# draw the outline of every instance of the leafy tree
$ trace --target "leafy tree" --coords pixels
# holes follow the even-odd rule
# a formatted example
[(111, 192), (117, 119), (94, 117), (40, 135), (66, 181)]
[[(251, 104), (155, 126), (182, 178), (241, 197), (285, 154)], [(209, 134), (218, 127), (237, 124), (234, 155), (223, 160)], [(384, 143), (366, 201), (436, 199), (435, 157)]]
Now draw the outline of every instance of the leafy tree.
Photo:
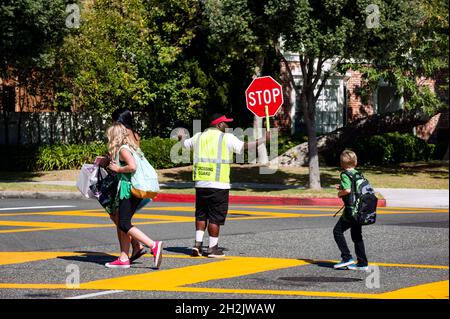
[[(407, 107), (420, 107), (424, 109), (435, 104), (436, 100), (431, 93), (419, 88), (415, 80), (419, 69), (426, 71), (434, 70), (433, 64), (444, 65), (442, 50), (448, 42), (448, 37), (442, 36), (446, 21), (442, 3), (439, 4), (439, 16), (433, 13), (435, 6), (425, 1), (337, 0), (296, 0), (264, 1), (242, 0), (238, 1), (218, 0), (209, 0), (210, 16), (216, 18), (211, 26), (214, 37), (222, 46), (229, 56), (248, 57), (251, 67), (261, 67), (261, 60), (267, 60), (274, 50), (286, 67), (292, 87), (300, 98), (301, 109), (296, 111), (304, 120), (308, 135), (309, 186), (316, 189), (321, 187), (320, 181), (315, 112), (316, 103), (327, 80), (334, 75), (341, 74), (350, 67), (369, 70), (376, 74), (377, 81), (383, 76), (387, 81), (396, 82), (399, 92), (409, 93), (410, 98)], [(301, 73), (300, 87), (296, 86), (287, 61), (284, 55), (286, 51), (299, 54)], [(440, 33), (435, 42), (428, 42), (430, 46), (423, 45), (423, 40), (435, 34), (436, 30)], [(440, 46), (440, 52), (434, 51), (436, 46)], [(408, 69), (404, 65), (414, 65)], [(415, 61), (411, 61), (411, 56), (415, 57)]]
[[(55, 64), (57, 48), (67, 31), (64, 25), (66, 1), (62, 0), (49, 1), (45, 0), (5, 0), (0, 3), (0, 76), (3, 80), (0, 89), (0, 94), (3, 94), (3, 87), (6, 81), (10, 80), (30, 94), (43, 96), (43, 101), (40, 107), (47, 102), (45, 98), (52, 87), (54, 76), (53, 72)], [(8, 143), (8, 124), (9, 116), (7, 112), (3, 111), (3, 116), (6, 142)], [(21, 113), (19, 113), (18, 135), (20, 140), (21, 120)], [(22, 111), (24, 105), (23, 96), (20, 95), (19, 106)], [(3, 110), (2, 99), (0, 99), (0, 105)]]
[[(426, 114), (433, 115), (440, 110), (448, 107), (448, 58), (449, 52), (448, 47), (449, 43), (448, 32), (448, 1), (436, 0), (414, 1), (415, 6), (410, 8), (411, 31), (403, 35), (402, 41), (398, 41), (398, 45), (393, 52), (369, 54), (370, 64), (353, 63), (343, 64), (344, 68), (352, 67), (362, 72), (365, 79), (365, 84), (361, 91), (362, 99), (367, 99), (374, 91), (380, 80), (384, 80), (394, 87), (398, 95), (403, 95), (405, 99), (405, 109), (414, 110), (420, 110)], [(436, 78), (437, 76), (439, 81), (435, 92), (431, 91), (428, 87), (422, 84), (422, 79)], [(379, 43), (388, 45), (386, 40), (380, 38)]]
[[(393, 66), (404, 65), (408, 59), (407, 53), (414, 48), (411, 41), (421, 28), (421, 3), (408, 1), (374, 1), (356, 0), (324, 1), (285, 0), (269, 4), (266, 8), (266, 13), (274, 18), (272, 24), (280, 15), (286, 17), (282, 32), (284, 50), (299, 53), (302, 76), (301, 89), (293, 86), (300, 97), (302, 115), (305, 121), (308, 135), (309, 172), (310, 188), (321, 188), (320, 179), (315, 117), (315, 105), (327, 80), (331, 75), (342, 72), (349, 66), (348, 61), (356, 61), (370, 65), (375, 69), (379, 70), (383, 68), (388, 69), (391, 74), (398, 74), (401, 68)], [(368, 21), (369, 17), (367, 9), (376, 4), (379, 11), (378, 23), (370, 25)], [(279, 50), (282, 60), (286, 63), (281, 50)]]
[[(92, 4), (86, 3), (82, 10), (81, 23), (79, 28), (66, 38), (62, 51), (62, 64), (69, 91), (74, 95), (76, 102), (84, 109), (102, 113), (110, 112), (116, 108), (125, 106), (133, 108), (146, 106), (155, 96), (148, 90), (148, 81), (142, 76), (140, 68), (147, 60), (150, 55), (146, 43), (149, 36), (146, 27), (146, 13), (145, 8), (140, 1), (109, 1), (103, 0)], [(60, 91), (58, 96), (63, 98), (67, 91)]]
[(174, 125), (181, 123), (186, 125), (201, 114), (207, 92), (204, 87), (207, 81), (195, 57), (189, 54), (191, 43), (198, 32), (196, 19), (199, 13), (198, 5), (187, 0), (181, 1), (168, 0), (162, 1), (124, 0), (98, 0), (91, 6), (86, 6), (83, 10), (81, 27), (76, 33), (67, 38), (64, 46), (63, 63), (68, 81), (66, 88), (59, 93), (63, 101), (72, 92), (76, 100), (84, 109), (102, 113), (109, 113), (119, 107), (126, 107), (147, 113), (149, 130), (143, 134), (167, 134)]

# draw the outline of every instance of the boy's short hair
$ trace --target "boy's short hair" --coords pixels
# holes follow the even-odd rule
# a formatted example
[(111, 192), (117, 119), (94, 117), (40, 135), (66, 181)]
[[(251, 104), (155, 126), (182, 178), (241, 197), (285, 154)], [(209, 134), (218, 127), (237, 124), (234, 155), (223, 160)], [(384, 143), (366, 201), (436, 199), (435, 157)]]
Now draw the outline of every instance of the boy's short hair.
[(347, 167), (356, 167), (357, 165), (357, 157), (356, 153), (350, 150), (345, 150), (341, 153), (340, 157), (341, 165)]

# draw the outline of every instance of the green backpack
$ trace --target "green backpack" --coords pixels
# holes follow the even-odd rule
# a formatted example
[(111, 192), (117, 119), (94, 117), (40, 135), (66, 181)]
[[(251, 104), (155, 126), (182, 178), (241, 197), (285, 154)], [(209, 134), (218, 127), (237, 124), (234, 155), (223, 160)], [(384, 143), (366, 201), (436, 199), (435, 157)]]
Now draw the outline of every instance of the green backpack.
[(352, 210), (352, 217), (358, 224), (363, 225), (370, 225), (376, 223), (376, 211), (377, 207), (378, 199), (375, 194), (374, 190), (367, 179), (359, 171), (353, 174), (346, 171), (341, 173), (349, 177), (352, 183), (351, 189), (351, 193), (349, 195), (349, 204)]

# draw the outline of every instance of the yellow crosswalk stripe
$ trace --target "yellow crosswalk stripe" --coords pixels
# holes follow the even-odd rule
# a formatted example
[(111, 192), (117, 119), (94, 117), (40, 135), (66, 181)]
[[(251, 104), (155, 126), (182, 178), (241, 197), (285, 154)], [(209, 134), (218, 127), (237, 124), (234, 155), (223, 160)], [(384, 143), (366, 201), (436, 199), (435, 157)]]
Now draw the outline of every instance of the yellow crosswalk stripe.
[[(276, 290), (252, 289), (237, 289), (194, 287), (189, 287), (192, 285), (217, 280), (241, 277), (257, 273), (307, 265), (318, 261), (310, 260), (256, 257), (241, 257), (229, 256), (219, 260), (210, 260), (206, 263), (201, 263), (206, 258), (194, 258), (184, 255), (165, 255), (165, 258), (187, 258), (200, 262), (200, 264), (179, 268), (155, 271), (151, 271), (147, 273), (93, 281), (80, 284), (77, 290), (115, 290), (138, 291), (160, 291), (235, 294), (278, 295), (344, 298), (418, 299), (427, 299), (431, 298), (448, 299), (449, 284), (447, 280), (408, 287), (389, 292), (377, 293), (336, 292), (322, 291)], [(74, 256), (97, 255), (118, 255), (114, 254), (67, 252), (0, 252), (0, 266)], [(0, 283), (0, 288), (17, 289), (74, 289), (58, 283)], [(370, 263), (385, 267), (400, 267), (442, 269), (448, 269), (449, 266), (381, 263)]]

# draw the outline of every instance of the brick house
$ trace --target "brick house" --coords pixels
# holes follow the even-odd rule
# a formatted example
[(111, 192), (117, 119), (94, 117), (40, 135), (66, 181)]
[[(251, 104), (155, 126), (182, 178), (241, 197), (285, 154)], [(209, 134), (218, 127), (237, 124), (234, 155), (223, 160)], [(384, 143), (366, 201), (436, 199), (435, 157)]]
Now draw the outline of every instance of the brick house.
[[(375, 114), (395, 111), (403, 108), (404, 98), (396, 95), (393, 88), (386, 83), (380, 82), (371, 99), (364, 104), (356, 92), (362, 83), (362, 74), (357, 71), (349, 70), (343, 75), (330, 77), (327, 81), (316, 106), (317, 133), (321, 134), (330, 132), (347, 124), (357, 119)], [(294, 134), (305, 130), (299, 105), (299, 98), (291, 87), (285, 65), (281, 63), (281, 75), (285, 102), (275, 121), (277, 126), (284, 132)], [(438, 139), (448, 134), (448, 112), (436, 115), (427, 123), (414, 129), (417, 136), (425, 140), (433, 143)], [(286, 58), (289, 64), (296, 86), (301, 86), (301, 69), (298, 55), (285, 53)], [(417, 79), (420, 85), (429, 86), (432, 91), (436, 89), (439, 80), (425, 79)], [(445, 96), (449, 92), (436, 92)]]
[(2, 79), (0, 76), (0, 86), (1, 110), (9, 112), (33, 112), (37, 111), (44, 112), (53, 111), (53, 106), (49, 101), (52, 99), (53, 93), (49, 88), (36, 88), (31, 85), (28, 87), (19, 82), (17, 79)]

